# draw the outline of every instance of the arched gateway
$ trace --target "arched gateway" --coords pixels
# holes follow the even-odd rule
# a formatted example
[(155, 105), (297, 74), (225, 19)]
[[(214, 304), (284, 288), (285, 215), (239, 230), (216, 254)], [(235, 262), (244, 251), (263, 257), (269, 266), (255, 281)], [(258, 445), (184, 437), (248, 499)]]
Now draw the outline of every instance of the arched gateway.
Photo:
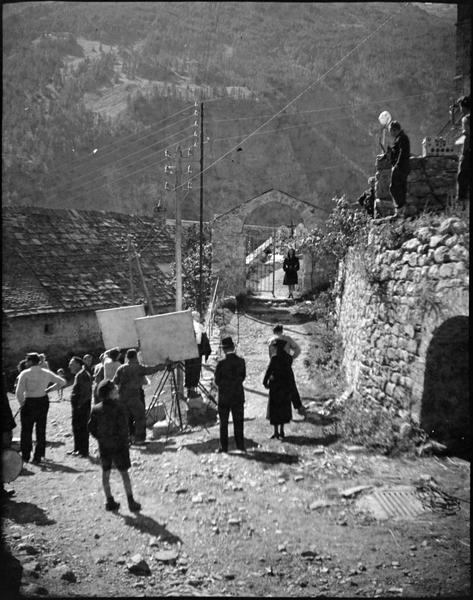
[[(289, 207), (298, 213), (301, 221), (306, 228), (310, 229), (320, 222), (320, 214), (321, 210), (305, 201), (299, 200), (285, 193), (278, 190), (271, 189), (214, 218), (212, 225), (212, 244), (213, 248), (212, 269), (213, 276), (219, 278), (219, 288), (224, 294), (235, 295), (246, 292), (246, 254), (244, 226), (249, 216), (257, 209), (272, 203), (278, 203)], [(308, 254), (303, 256), (303, 268), (300, 277), (302, 292), (310, 288), (311, 258)]]

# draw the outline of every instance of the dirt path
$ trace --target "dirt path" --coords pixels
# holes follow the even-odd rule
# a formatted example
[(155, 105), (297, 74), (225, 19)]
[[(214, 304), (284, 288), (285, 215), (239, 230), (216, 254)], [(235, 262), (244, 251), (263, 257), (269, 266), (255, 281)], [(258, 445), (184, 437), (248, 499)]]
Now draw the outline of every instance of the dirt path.
[[(266, 393), (261, 383), (267, 363), (266, 339), (271, 335), (271, 324), (260, 317), (242, 317), (232, 324), (239, 335), (239, 352), (247, 361), (245, 434), (248, 453), (214, 454), (218, 444), (218, 426), (196, 428), (164, 439), (150, 441), (145, 448), (131, 450), (131, 474), (136, 497), (144, 506), (140, 515), (129, 513), (117, 472), (112, 474), (112, 489), (122, 505), (117, 515), (105, 512), (100, 467), (95, 456), (88, 460), (67, 456), (71, 443), (69, 402), (52, 402), (49, 417), (47, 459), (41, 466), (27, 464), (22, 475), (12, 484), (17, 494), (4, 508), (5, 540), (24, 565), (23, 589), (27, 595), (88, 596), (198, 595), (303, 596), (425, 596), (468, 595), (470, 582), (469, 503), (465, 501), (423, 512), (415, 518), (388, 518), (380, 521), (357, 507), (357, 500), (386, 485), (409, 485), (423, 474), (434, 478), (441, 490), (469, 501), (469, 464), (459, 460), (429, 458), (415, 459), (391, 459), (346, 448), (316, 419), (294, 421), (288, 426), (286, 441), (269, 440), (271, 428), (265, 419)], [(286, 326), (304, 349), (294, 368), (302, 396), (314, 399), (317, 395), (304, 368), (303, 358), (313, 342), (314, 323)], [(137, 575), (129, 571), (130, 560), (139, 553), (149, 566), (150, 575)], [(343, 492), (359, 484), (372, 487), (343, 496)], [(93, 456), (97, 444), (91, 442)]]

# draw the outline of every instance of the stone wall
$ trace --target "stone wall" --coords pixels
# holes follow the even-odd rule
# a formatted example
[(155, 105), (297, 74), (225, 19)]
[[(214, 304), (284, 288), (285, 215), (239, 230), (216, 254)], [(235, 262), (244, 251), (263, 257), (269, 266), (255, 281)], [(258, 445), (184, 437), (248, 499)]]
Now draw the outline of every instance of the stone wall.
[(352, 249), (340, 266), (337, 284), (339, 299), (337, 307), (338, 327), (344, 346), (343, 362), (348, 385), (365, 399), (385, 406), (402, 421), (418, 423), (445, 444), (469, 435), (468, 358), (468, 336), (469, 244), (468, 224), (457, 218), (424, 217), (424, 226), (402, 222), (395, 224), (372, 221), (367, 248)]
[[(447, 205), (449, 198), (455, 197), (456, 187), (456, 176), (458, 159), (454, 156), (429, 156), (425, 157), (410, 157), (410, 173), (408, 177), (407, 188), (406, 209), (407, 215), (414, 215), (426, 210), (441, 210)], [(393, 213), (392, 200), (389, 191), (391, 172), (391, 164), (389, 160), (379, 156), (376, 162), (375, 189), (376, 198), (380, 198), (383, 217)]]

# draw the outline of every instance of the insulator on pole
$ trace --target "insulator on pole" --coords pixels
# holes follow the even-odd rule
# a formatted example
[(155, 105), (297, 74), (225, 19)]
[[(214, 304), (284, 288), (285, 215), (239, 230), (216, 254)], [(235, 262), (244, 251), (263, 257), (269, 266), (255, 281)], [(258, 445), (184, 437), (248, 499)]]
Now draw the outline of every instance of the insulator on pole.
[(194, 131), (193, 134), (194, 137), (198, 137), (198, 135), (197, 131)]
[(188, 174), (192, 174), (192, 170), (191, 165), (188, 165), (187, 172)]
[(191, 147), (189, 147), (187, 151), (187, 155), (188, 157), (193, 155), (193, 152)]
[(192, 183), (190, 180), (187, 184), (187, 189), (192, 189)]
[(199, 121), (195, 120), (193, 125), (194, 127), (198, 127), (198, 122)]
[(166, 173), (170, 173), (171, 175), (173, 171), (173, 167), (169, 165), (166, 165), (164, 169), (165, 174)]
[(171, 157), (171, 152), (170, 154), (169, 150), (166, 149), (164, 153), (165, 155), (165, 157)]
[(165, 190), (168, 191), (170, 190), (170, 186), (168, 182), (166, 180), (164, 187)]
[(196, 110), (194, 110), (193, 116), (198, 116), (198, 111)]

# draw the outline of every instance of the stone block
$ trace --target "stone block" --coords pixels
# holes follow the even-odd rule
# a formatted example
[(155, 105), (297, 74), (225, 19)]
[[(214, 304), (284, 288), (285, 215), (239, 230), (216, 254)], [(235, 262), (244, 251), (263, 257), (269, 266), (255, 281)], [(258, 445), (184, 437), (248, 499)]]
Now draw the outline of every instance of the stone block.
[(442, 222), (437, 229), (437, 233), (440, 235), (451, 233), (456, 233), (458, 229), (458, 224), (460, 220), (456, 217), (449, 217)]
[(429, 269), (428, 274), (429, 278), (434, 279), (438, 279), (439, 277), (439, 269), (438, 265), (432, 265)]
[(396, 386), (391, 382), (387, 382), (389, 383), (386, 383), (384, 391), (387, 396), (391, 396), (392, 397), (396, 388)]
[(402, 246), (406, 251), (411, 252), (416, 252), (421, 243), (418, 239), (414, 237), (404, 243)]
[(419, 255), (417, 259), (417, 264), (421, 267), (425, 266), (428, 261), (427, 256), (425, 255)]
[(399, 278), (404, 280), (408, 278), (409, 272), (410, 269), (408, 265), (404, 265), (401, 270), (400, 275), (399, 273)]
[(439, 264), (450, 261), (449, 250), (445, 246), (441, 246), (437, 248), (436, 248), (433, 255), (434, 261), (438, 264)]
[(431, 237), (429, 244), (430, 248), (434, 249), (441, 245), (443, 245), (447, 239), (447, 235), (435, 235)]
[(468, 260), (469, 256), (469, 251), (464, 247), (459, 244), (456, 244), (448, 250), (452, 261), (464, 261)]
[(408, 323), (403, 326), (403, 331), (405, 335), (409, 338), (414, 338), (415, 332), (413, 325)]
[(450, 263), (446, 263), (441, 265), (440, 264), (439, 273), (439, 277), (443, 279), (449, 278), (453, 277), (455, 273), (455, 269), (454, 264)]
[(419, 240), (424, 243), (429, 242), (430, 238), (432, 237), (432, 233), (430, 228), (428, 227), (421, 227), (420, 229), (416, 231), (416, 235)]
[(418, 262), (418, 258), (419, 258), (416, 253), (413, 253), (409, 254), (408, 262), (411, 267), (413, 267), (417, 266)]

